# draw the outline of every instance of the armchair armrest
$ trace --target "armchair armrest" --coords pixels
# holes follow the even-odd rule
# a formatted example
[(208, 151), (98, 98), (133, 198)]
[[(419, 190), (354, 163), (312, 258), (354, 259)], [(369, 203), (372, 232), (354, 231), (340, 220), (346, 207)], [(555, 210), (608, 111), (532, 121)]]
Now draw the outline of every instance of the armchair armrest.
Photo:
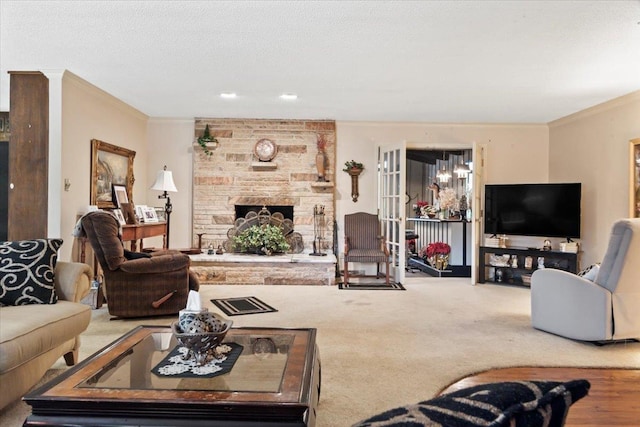
[(344, 255), (348, 254), (350, 247), (349, 237), (347, 236), (345, 236)]
[(187, 254), (177, 253), (157, 255), (147, 258), (142, 258), (126, 261), (120, 265), (120, 270), (129, 273), (164, 273), (188, 268), (190, 264), (190, 259)]
[(87, 295), (89, 291), (93, 272), (90, 266), (83, 263), (58, 261), (56, 265), (54, 277), (54, 284), (56, 293), (60, 299), (75, 302), (79, 302)]
[(565, 271), (554, 269), (541, 269), (534, 272), (531, 279), (531, 313), (532, 325), (536, 328), (579, 340), (592, 341), (610, 339), (613, 329), (611, 311), (611, 293), (606, 289), (588, 280), (574, 274)]

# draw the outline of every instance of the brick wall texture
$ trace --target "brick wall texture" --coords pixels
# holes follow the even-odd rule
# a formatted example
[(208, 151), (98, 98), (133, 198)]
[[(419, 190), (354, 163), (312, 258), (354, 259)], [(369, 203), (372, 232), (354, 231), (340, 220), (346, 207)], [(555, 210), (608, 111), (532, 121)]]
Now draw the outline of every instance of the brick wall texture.
[[(334, 189), (332, 185), (318, 186), (318, 175), (316, 166), (317, 144), (318, 134), (322, 135), (327, 144), (324, 150), (326, 158), (326, 180), (335, 184), (335, 157), (336, 138), (335, 121), (274, 120), (219, 119), (197, 118), (195, 122), (195, 138), (202, 135), (207, 124), (219, 143), (212, 156), (207, 156), (198, 144), (194, 141), (193, 170), (193, 247), (198, 245), (198, 234), (203, 233), (202, 244), (204, 249), (210, 242), (216, 247), (227, 239), (227, 232), (233, 225), (235, 217), (235, 205), (293, 205), (295, 230), (303, 236), (306, 251), (311, 251), (314, 238), (313, 209), (315, 205), (324, 205), (326, 222), (323, 249), (331, 249), (335, 210)], [(263, 138), (271, 139), (277, 145), (278, 153), (269, 166), (259, 163), (254, 151), (255, 142)]]

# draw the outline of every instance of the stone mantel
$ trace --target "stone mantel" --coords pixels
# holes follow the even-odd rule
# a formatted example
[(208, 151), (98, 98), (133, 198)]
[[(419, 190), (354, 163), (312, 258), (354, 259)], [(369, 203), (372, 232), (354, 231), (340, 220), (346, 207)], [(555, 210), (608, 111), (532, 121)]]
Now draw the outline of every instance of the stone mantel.
[(335, 254), (329, 253), (325, 256), (313, 256), (307, 253), (265, 256), (248, 254), (226, 253), (219, 255), (204, 254), (191, 255), (191, 268), (198, 276), (201, 285), (212, 285), (216, 284), (235, 285), (255, 284), (262, 285), (335, 285), (335, 268), (337, 260)]

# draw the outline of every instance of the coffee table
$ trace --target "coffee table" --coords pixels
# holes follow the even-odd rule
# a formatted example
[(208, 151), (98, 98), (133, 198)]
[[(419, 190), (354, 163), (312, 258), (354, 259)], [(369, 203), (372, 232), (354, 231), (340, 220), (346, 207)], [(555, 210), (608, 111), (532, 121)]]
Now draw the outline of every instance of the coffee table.
[(116, 425), (159, 426), (314, 426), (320, 390), (320, 363), (315, 329), (255, 328), (232, 328), (223, 342), (233, 342), (243, 346), (242, 352), (230, 372), (211, 378), (180, 378), (161, 376), (151, 372), (178, 344), (169, 327), (139, 326), (50, 382), (26, 395), (24, 399), (32, 408), (32, 413), (25, 422), (24, 426), (112, 426)]

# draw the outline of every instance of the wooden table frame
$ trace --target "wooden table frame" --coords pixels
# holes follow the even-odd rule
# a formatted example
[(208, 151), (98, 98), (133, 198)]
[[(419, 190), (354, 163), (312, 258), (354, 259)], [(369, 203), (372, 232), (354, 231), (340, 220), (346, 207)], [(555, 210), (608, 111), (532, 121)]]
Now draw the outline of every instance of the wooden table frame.
[[(224, 340), (231, 341), (256, 336), (265, 337), (291, 334), (292, 340), (278, 391), (235, 391), (229, 390), (152, 388), (148, 389), (120, 388), (80, 387), (86, 381), (134, 352), (134, 346), (154, 333), (171, 331), (169, 327), (139, 326), (50, 382), (26, 395), (23, 400), (32, 406), (32, 413), (25, 422), (24, 426), (59, 426), (63, 425), (86, 426), (137, 425), (178, 426), (286, 426), (315, 427), (316, 409), (320, 393), (320, 363), (316, 343), (316, 329), (254, 328), (232, 328)], [(252, 348), (245, 348), (244, 352), (252, 356)]]

